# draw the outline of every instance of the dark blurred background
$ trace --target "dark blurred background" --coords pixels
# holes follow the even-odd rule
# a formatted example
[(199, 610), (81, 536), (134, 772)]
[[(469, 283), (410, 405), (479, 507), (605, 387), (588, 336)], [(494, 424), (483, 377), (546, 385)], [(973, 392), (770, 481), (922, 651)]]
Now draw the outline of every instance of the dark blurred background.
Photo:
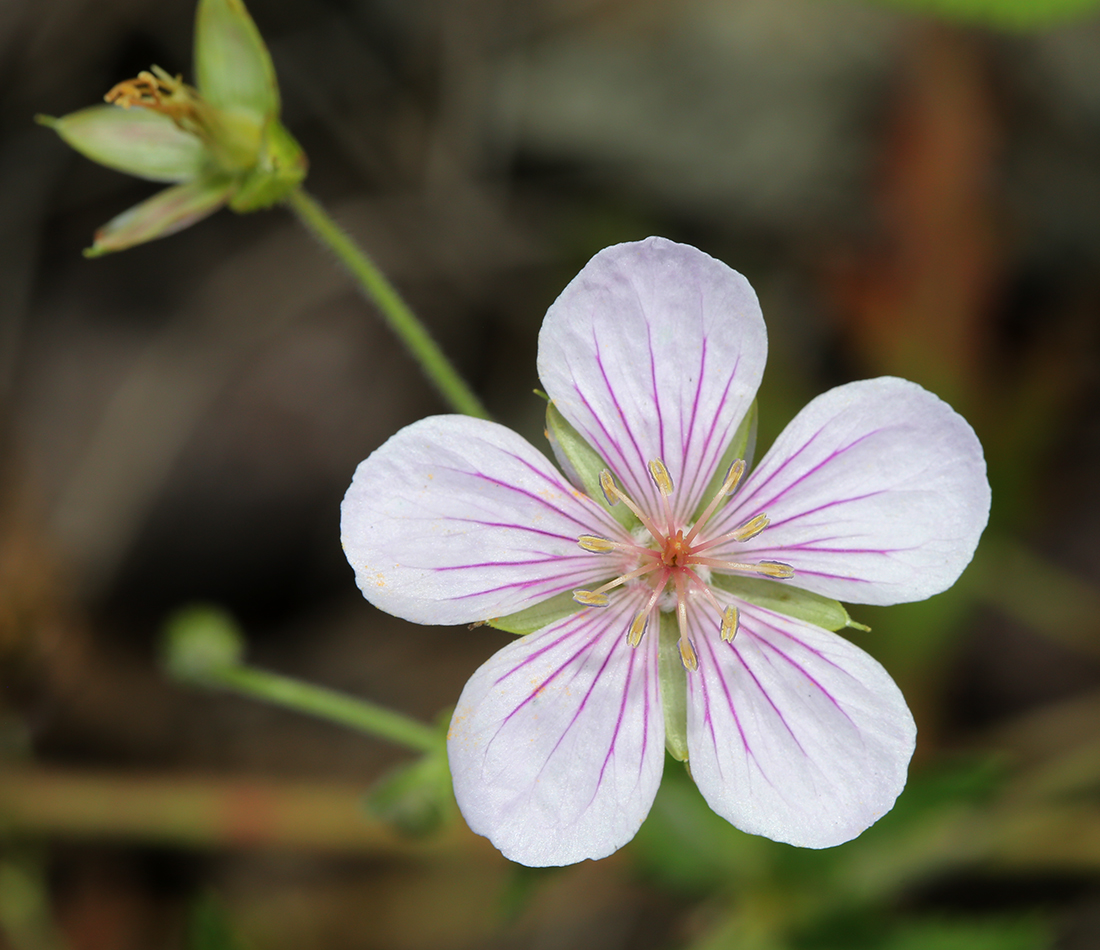
[(280, 209), (239, 217), (225, 210), (179, 235), (96, 261), (81, 258), (95, 228), (157, 188), (85, 161), (31, 118), (77, 110), (152, 63), (191, 77), (192, 0), (0, 0), (0, 946), (14, 950), (595, 948), (1086, 950), (1100, 946), (1100, 226), (1100, 19), (1086, 14), (1023, 30), (839, 0), (249, 0), (280, 75), (284, 120), (310, 156), (309, 188), (378, 261), (498, 418), (542, 445), (535, 342), (545, 308), (594, 251), (654, 233), (694, 244), (746, 274), (760, 295), (772, 346), (759, 408), (764, 447), (810, 396), (846, 380), (895, 373), (934, 389), (970, 419), (986, 447), (994, 493), (993, 520), (974, 564), (953, 591), (914, 607), (851, 609), (874, 632), (857, 636), (903, 686), (922, 731), (911, 783), (896, 814), (836, 853), (806, 853), (741, 835), (711, 817), (674, 764), (640, 840), (608, 861), (540, 873), (510, 865), (456, 821), (428, 838), (402, 839), (361, 807), (361, 794), (407, 752), (277, 708), (172, 683), (158, 661), (161, 625), (178, 608), (201, 601), (229, 609), (248, 635), (250, 661), (431, 719), (454, 702), (467, 676), (508, 637), (498, 631), (415, 627), (381, 614), (361, 600), (339, 546), (338, 505), (356, 464), (403, 424), (446, 409), (340, 268)]

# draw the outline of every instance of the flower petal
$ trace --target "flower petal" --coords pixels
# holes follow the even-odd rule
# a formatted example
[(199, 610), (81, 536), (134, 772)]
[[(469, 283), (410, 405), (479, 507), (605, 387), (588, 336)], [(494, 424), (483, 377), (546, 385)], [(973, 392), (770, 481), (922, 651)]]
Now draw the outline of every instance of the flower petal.
[(629, 494), (652, 513), (661, 511), (660, 497), (646, 467), (649, 461), (660, 457), (672, 476), (676, 490), (672, 498), (676, 515), (684, 519), (694, 510), (725, 449), (752, 402), (766, 361), (766, 333), (756, 296), (744, 277), (697, 249), (656, 237), (641, 242), (612, 246), (594, 256), (548, 310), (539, 339), (538, 369), (544, 388), (562, 414), (604, 458)]
[(585, 587), (614, 576), (614, 565), (607, 555), (587, 553), (576, 544), (579, 535), (593, 533), (603, 536), (618, 530), (613, 519), (566, 482), (546, 458), (520, 436), (499, 424), (457, 415), (429, 417), (402, 429), (359, 465), (343, 502), (341, 526), (343, 547), (365, 597), (385, 611), (419, 623), (462, 623), (512, 614), (562, 591)]
[(278, 114), (280, 105), (276, 74), (267, 48), (255, 24), (241, 0), (200, 0), (196, 13), (194, 48), (194, 63), (198, 89), (207, 102), (223, 111), (245, 113), (258, 127)]
[(84, 251), (86, 257), (95, 257), (129, 248), (152, 240), (169, 236), (194, 224), (215, 212), (224, 205), (234, 186), (232, 181), (219, 177), (198, 179), (169, 187), (115, 217), (95, 232), (93, 245)]
[(664, 757), (664, 726), (657, 676), (657, 635), (647, 635), (637, 650), (628, 644), (625, 634), (641, 598), (621, 591), (606, 608), (591, 608), (536, 633), (511, 642), (482, 666), (466, 684), (455, 711), (448, 739), (448, 752), (457, 802), (472, 831), (487, 836), (507, 858), (531, 866), (563, 865), (607, 856), (632, 839), (651, 808), (661, 777)]
[(688, 739), (690, 772), (711, 809), (742, 830), (803, 847), (827, 848), (854, 838), (888, 811), (905, 785), (907, 766), (914, 748), (916, 728), (900, 691), (880, 664), (857, 647), (830, 632), (752, 605), (742, 604), (740, 630), (731, 644), (721, 641), (716, 630), (702, 629), (712, 618), (696, 615), (692, 621), (699, 670), (688, 675)]
[(71, 147), (93, 161), (121, 172), (157, 182), (179, 182), (199, 177), (208, 159), (206, 147), (198, 137), (182, 130), (166, 115), (139, 107), (126, 109), (113, 105), (95, 105), (56, 119), (42, 116), (37, 120), (51, 128)]
[(842, 385), (814, 399), (790, 423), (708, 533), (716, 535), (763, 511), (772, 521), (760, 535), (745, 544), (731, 544), (719, 555), (739, 560), (774, 559), (790, 563), (796, 571), (791, 584), (830, 597), (853, 603), (888, 604), (924, 599), (951, 586), (969, 562), (988, 519), (990, 492), (981, 445), (968, 423), (942, 400), (915, 384), (901, 379), (886, 377)]

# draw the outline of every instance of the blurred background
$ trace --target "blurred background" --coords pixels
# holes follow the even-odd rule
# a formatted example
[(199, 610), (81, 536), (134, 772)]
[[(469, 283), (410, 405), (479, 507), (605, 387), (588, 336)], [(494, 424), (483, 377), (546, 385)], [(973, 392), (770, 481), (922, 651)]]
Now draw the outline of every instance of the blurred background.
[(95, 228), (158, 188), (91, 164), (31, 118), (77, 110), (152, 63), (191, 77), (192, 0), (1, 0), (0, 16), (0, 945), (7, 950), (379, 950), (729, 948), (740, 950), (1090, 950), (1100, 946), (1100, 171), (1100, 22), (1088, 0), (897, 0), (249, 0), (280, 75), (285, 121), (310, 156), (309, 188), (378, 260), (496, 416), (541, 446), (543, 402), (534, 395), (536, 336), (546, 306), (596, 249), (655, 233), (694, 244), (746, 274), (760, 295), (772, 345), (759, 408), (763, 448), (808, 398), (840, 382), (883, 374), (908, 376), (945, 397), (973, 423), (987, 451), (994, 496), (992, 520), (974, 563), (953, 590), (920, 605), (850, 610), (874, 632), (855, 636), (900, 682), (921, 729), (909, 787), (893, 813), (852, 844), (809, 853), (741, 834), (709, 813), (680, 767), (670, 762), (655, 810), (634, 843), (609, 860), (538, 872), (509, 864), (456, 818), (416, 837), (392, 828), (365, 805), (366, 790), (411, 754), (325, 722), (170, 680), (160, 661), (161, 628), (174, 611), (200, 601), (230, 610), (247, 636), (251, 663), (371, 699), (430, 722), (454, 703), (467, 676), (509, 636), (489, 629), (412, 627), (362, 601), (339, 546), (338, 505), (356, 464), (401, 426), (446, 409), (346, 276), (284, 211), (217, 215), (176, 236), (99, 260), (81, 258)]

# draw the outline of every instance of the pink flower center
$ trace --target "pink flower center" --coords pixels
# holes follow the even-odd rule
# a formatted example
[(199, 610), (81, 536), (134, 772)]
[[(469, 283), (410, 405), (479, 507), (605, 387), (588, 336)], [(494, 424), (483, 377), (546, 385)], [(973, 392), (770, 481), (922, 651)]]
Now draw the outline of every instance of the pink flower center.
[(730, 531), (715, 537), (704, 537), (702, 531), (725, 497), (732, 495), (745, 471), (744, 460), (734, 461), (715, 495), (692, 526), (677, 525), (669, 500), (673, 492), (673, 482), (660, 458), (650, 462), (648, 468), (661, 496), (663, 518), (648, 517), (634, 501), (617, 486), (607, 470), (600, 474), (601, 487), (609, 504), (623, 503), (633, 512), (651, 538), (646, 542), (634, 539), (618, 541), (583, 534), (577, 541), (582, 548), (593, 553), (621, 552), (629, 569), (595, 590), (574, 590), (574, 600), (586, 606), (602, 607), (610, 603), (606, 591), (630, 583), (649, 586), (650, 592), (627, 632), (628, 642), (638, 647), (655, 611), (661, 610), (662, 594), (673, 593), (680, 634), (679, 649), (685, 668), (697, 670), (697, 655), (688, 634), (687, 609), (689, 595), (702, 595), (719, 615), (721, 639), (731, 642), (737, 632), (738, 614), (736, 606), (721, 607), (709, 584), (710, 571), (759, 575), (780, 579), (793, 577), (791, 565), (777, 561), (739, 562), (709, 556), (715, 547), (731, 542), (744, 542), (759, 535), (770, 522), (762, 512)]

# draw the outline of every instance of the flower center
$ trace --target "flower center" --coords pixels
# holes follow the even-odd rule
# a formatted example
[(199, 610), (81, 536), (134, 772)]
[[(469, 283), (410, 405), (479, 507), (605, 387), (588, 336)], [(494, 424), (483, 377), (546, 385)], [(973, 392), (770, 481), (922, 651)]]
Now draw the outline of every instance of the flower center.
[(662, 460), (654, 459), (647, 467), (659, 491), (662, 505), (661, 518), (648, 517), (615, 483), (609, 471), (600, 472), (600, 485), (609, 504), (623, 503), (635, 514), (649, 536), (648, 543), (642, 540), (616, 541), (589, 535), (578, 537), (578, 544), (590, 553), (621, 553), (630, 569), (594, 590), (574, 590), (573, 599), (586, 606), (608, 606), (607, 591), (631, 582), (650, 586), (649, 596), (629, 627), (627, 638), (632, 646), (638, 647), (654, 612), (661, 609), (662, 595), (669, 590), (674, 596), (680, 636), (678, 645), (685, 668), (697, 670), (697, 654), (688, 634), (687, 607), (689, 597), (703, 596), (720, 616), (720, 636), (730, 642), (736, 635), (739, 617), (736, 606), (721, 607), (707, 581), (711, 569), (783, 579), (794, 575), (791, 565), (777, 561), (740, 562), (711, 557), (714, 548), (728, 542), (745, 542), (759, 535), (770, 521), (762, 512), (721, 536), (704, 538), (701, 533), (723, 500), (734, 492), (746, 469), (743, 459), (732, 463), (720, 488), (693, 525), (678, 525), (669, 501), (674, 489), (671, 478)]

